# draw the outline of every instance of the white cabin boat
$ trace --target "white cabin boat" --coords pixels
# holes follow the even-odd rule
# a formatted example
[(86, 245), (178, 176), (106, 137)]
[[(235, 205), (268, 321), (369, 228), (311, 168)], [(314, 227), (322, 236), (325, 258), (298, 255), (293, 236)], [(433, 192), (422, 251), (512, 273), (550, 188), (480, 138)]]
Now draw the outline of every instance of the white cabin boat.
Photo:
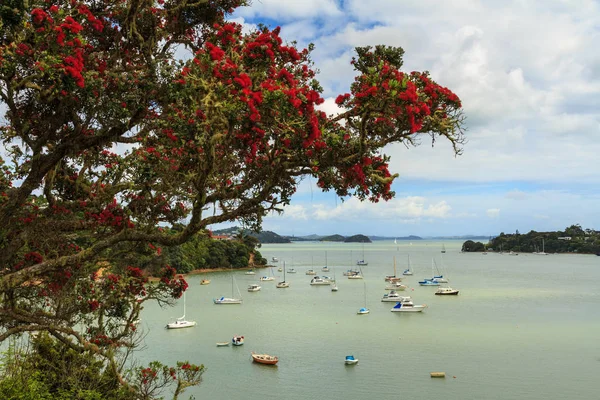
[(331, 285), (331, 280), (322, 278), (318, 276), (316, 276), (312, 278), (310, 282), (310, 285)]
[(255, 275), (255, 271), (253, 270), (249, 270), (245, 272), (245, 275)]
[(381, 300), (383, 302), (407, 302), (412, 300), (410, 296), (402, 296), (399, 294), (394, 290), (391, 291), (391, 292), (384, 294)]
[(363, 279), (363, 277), (361, 273), (359, 271), (358, 273), (352, 274), (347, 276), (348, 279)]
[(390, 310), (393, 312), (421, 312), (428, 306), (424, 305), (414, 305), (412, 301), (407, 301), (409, 302), (399, 302)]
[(311, 269), (307, 270), (305, 274), (308, 275), (316, 275), (316, 271), (312, 270), (314, 269)]
[(441, 287), (436, 290), (435, 295), (457, 295), (459, 294), (459, 290), (454, 289), (450, 287)]
[(385, 286), (385, 290), (390, 290), (403, 291), (407, 289), (407, 286), (402, 284), (398, 282), (390, 282)]
[(256, 284), (252, 284), (250, 285), (249, 285), (247, 290), (250, 292), (256, 292), (261, 290), (261, 286), (260, 286)]

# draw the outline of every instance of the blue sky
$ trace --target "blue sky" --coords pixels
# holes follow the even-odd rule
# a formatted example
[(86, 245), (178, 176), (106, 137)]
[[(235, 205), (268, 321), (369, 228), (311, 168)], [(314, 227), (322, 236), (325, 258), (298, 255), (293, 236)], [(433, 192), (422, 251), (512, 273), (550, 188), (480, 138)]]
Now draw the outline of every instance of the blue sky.
[(384, 151), (392, 156), (391, 169), (400, 174), (393, 187), (397, 194), (393, 201), (378, 204), (362, 203), (352, 199), (343, 202), (332, 193), (320, 193), (313, 180), (303, 180), (291, 204), (281, 216), (268, 216), (264, 222), (264, 229), (286, 234), (336, 233), (399, 236), (414, 234), (423, 236), (476, 234), (493, 235), (502, 232), (560, 230), (577, 222), (585, 228), (600, 229), (600, 113), (600, 54), (596, 51), (600, 30), (600, 4), (596, 1), (577, 0), (487, 1), (468, 0), (446, 1), (420, 0), (254, 0), (253, 6), (236, 11), (233, 19), (250, 29), (261, 22), (271, 27), (282, 26), (282, 37), (303, 47), (312, 42), (316, 47), (313, 55), (326, 99), (325, 112), (336, 113), (333, 97), (347, 91), (354, 76), (349, 63), (355, 46), (383, 44), (404, 47), (405, 53), (404, 71), (428, 70), (437, 82), (452, 89), (463, 100), (468, 140), (462, 156), (454, 157), (449, 145), (439, 142), (433, 149), (426, 138), (418, 148), (391, 146)]

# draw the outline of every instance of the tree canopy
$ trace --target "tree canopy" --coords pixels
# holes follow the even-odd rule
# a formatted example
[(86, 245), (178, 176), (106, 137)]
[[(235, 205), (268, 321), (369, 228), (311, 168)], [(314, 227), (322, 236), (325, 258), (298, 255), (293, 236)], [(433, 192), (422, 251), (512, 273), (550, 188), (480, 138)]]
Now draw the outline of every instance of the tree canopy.
[[(6, 110), (0, 128), (0, 136), (4, 144), (0, 174), (0, 298), (0, 341), (25, 332), (45, 332), (54, 340), (77, 353), (101, 358), (120, 385), (149, 399), (161, 387), (157, 377), (176, 378), (177, 393), (187, 385), (197, 383), (203, 368), (182, 362), (174, 371), (157, 366), (139, 371), (138, 380), (125, 376), (117, 360), (120, 349), (134, 346), (135, 322), (145, 301), (173, 302), (188, 286), (165, 261), (161, 249), (181, 245), (192, 238), (207, 237), (209, 225), (235, 221), (252, 228), (259, 228), (263, 216), (288, 204), (302, 177), (313, 176), (323, 190), (374, 202), (393, 198), (391, 185), (396, 175), (388, 170), (389, 158), (381, 150), (390, 143), (418, 144), (421, 135), (449, 140), (457, 154), (461, 152), (462, 136), (461, 101), (452, 91), (434, 82), (427, 72), (401, 72), (403, 49), (383, 46), (357, 48), (353, 63), (357, 76), (347, 92), (335, 98), (341, 113), (330, 117), (317, 108), (324, 101), (308, 50), (282, 41), (279, 28), (262, 27), (244, 34), (240, 25), (226, 21), (227, 15), (246, 2), (236, 0), (6, 0), (0, 7), (0, 106)], [(148, 270), (161, 278), (157, 285), (147, 285)], [(190, 58), (178, 60), (177, 49), (187, 48)], [(140, 254), (151, 259), (141, 269)]]

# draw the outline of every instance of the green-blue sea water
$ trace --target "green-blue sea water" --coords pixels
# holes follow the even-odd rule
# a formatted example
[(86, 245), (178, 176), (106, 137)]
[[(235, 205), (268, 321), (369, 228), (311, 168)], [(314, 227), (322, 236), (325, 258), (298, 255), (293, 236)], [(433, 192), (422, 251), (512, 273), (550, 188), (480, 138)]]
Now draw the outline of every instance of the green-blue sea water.
[[(271, 271), (260, 268), (254, 277), (234, 270), (235, 281), (243, 298), (243, 305), (213, 305), (212, 298), (232, 295), (231, 272), (221, 272), (189, 277), (186, 319), (197, 321), (197, 327), (179, 330), (166, 330), (165, 324), (183, 313), (182, 300), (172, 309), (149, 304), (141, 315), (145, 349), (135, 354), (139, 362), (158, 360), (172, 364), (181, 359), (207, 366), (202, 384), (187, 391), (184, 399), (192, 395), (197, 399), (426, 399), (599, 399), (600, 355), (600, 258), (592, 255), (549, 255), (460, 253), (461, 241), (445, 241), (446, 254), (441, 254), (442, 241), (381, 241), (363, 245), (359, 244), (305, 242), (262, 246), (261, 252), (269, 261), (273, 256), (279, 259), (274, 268), (275, 281), (261, 282), (262, 290), (255, 293), (246, 292), (247, 286)], [(379, 301), (385, 292), (384, 276), (393, 274), (394, 256), (399, 274), (405, 269), (409, 255), (414, 274), (403, 281), (415, 304), (428, 304), (423, 313), (390, 313), (393, 304)], [(459, 296), (434, 296), (435, 287), (420, 287), (417, 282), (432, 275), (432, 259), (450, 281), (449, 285), (460, 290)], [(332, 293), (329, 286), (310, 286), (306, 270), (311, 268), (328, 276), (336, 275), (339, 291)], [(250, 351), (277, 355), (280, 360), (276, 368), (251, 362)], [(369, 266), (362, 267), (365, 280), (349, 280), (341, 274), (364, 257)], [(278, 290), (275, 285), (284, 275), (276, 270), (284, 263), (297, 274), (285, 274), (290, 288)], [(245, 346), (216, 347), (216, 342), (227, 341), (235, 334), (245, 335)], [(360, 360), (357, 366), (344, 366), (344, 357), (351, 354)], [(430, 379), (431, 371), (445, 371), (446, 379)], [(365, 286), (368, 315), (356, 315), (357, 310), (365, 305)], [(202, 286), (198, 283), (204, 278), (211, 279), (210, 285)], [(331, 272), (320, 272), (326, 262)]]

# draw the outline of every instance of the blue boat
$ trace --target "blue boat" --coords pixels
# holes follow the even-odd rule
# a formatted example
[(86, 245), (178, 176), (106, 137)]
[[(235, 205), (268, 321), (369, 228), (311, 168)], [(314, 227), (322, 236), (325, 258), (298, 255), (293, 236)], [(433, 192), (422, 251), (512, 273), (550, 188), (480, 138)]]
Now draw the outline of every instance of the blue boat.
[(354, 365), (358, 363), (358, 359), (357, 359), (352, 355), (348, 355), (350, 356), (346, 356), (345, 360), (345, 364), (348, 365)]
[(432, 280), (426, 279), (422, 281), (417, 282), (422, 286), (440, 286), (440, 282), (439, 282)]

